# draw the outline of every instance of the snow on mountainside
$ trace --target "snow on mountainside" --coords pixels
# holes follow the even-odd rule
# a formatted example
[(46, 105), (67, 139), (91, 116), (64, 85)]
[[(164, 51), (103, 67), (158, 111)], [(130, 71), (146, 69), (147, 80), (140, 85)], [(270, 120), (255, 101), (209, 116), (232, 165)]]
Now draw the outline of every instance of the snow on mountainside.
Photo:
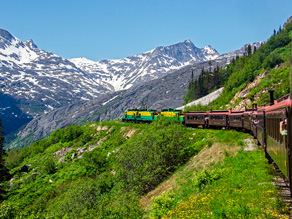
[(31, 40), (23, 42), (6, 31), (0, 29), (0, 88), (2, 92), (10, 95), (23, 104), (22, 109), (26, 113), (33, 115), (41, 113), (45, 110), (48, 110), (63, 106), (75, 101), (85, 99), (91, 99), (96, 97), (101, 93), (109, 92), (110, 90), (100, 84), (98, 80), (94, 79), (90, 75), (76, 67), (73, 63), (52, 53), (39, 49)]
[(76, 66), (92, 75), (92, 77), (96, 77), (109, 86), (108, 88), (112, 87), (114, 92), (115, 91), (128, 89), (133, 86), (139, 85), (148, 81), (162, 77), (184, 66), (209, 60), (213, 60), (220, 55), (211, 46), (207, 46), (202, 49), (197, 48), (190, 40), (186, 40), (186, 41), (166, 47), (158, 47), (150, 51), (140, 54), (117, 60), (103, 60), (95, 62), (84, 58), (78, 58), (70, 59)]
[(66, 105), (76, 101), (96, 98), (101, 94), (130, 88), (161, 77), (174, 71), (186, 65), (200, 62), (215, 58), (219, 56), (217, 52), (209, 46), (199, 49), (189, 40), (169, 46), (163, 47), (158, 47), (150, 51), (140, 54), (117, 60), (103, 60), (96, 62), (83, 58), (67, 60), (52, 53), (39, 49), (32, 40), (22, 41), (15, 37), (5, 30), (0, 29), (0, 90), (5, 94), (9, 94), (20, 103), (20, 108), (26, 113), (34, 116)]

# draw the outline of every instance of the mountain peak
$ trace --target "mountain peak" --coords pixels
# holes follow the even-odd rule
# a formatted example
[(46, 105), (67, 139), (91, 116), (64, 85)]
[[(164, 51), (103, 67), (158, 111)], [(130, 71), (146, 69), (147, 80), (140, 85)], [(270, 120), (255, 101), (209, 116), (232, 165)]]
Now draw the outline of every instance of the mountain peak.
[(31, 48), (38, 48), (37, 45), (32, 41), (34, 40), (28, 40), (24, 41), (24, 44)]
[(3, 29), (0, 29), (0, 37), (1, 37), (9, 41), (10, 41), (15, 38), (14, 37), (13, 35), (12, 35), (7, 31)]
[(193, 44), (191, 41), (191, 40), (188, 39), (183, 42), (185, 43), (192, 43)]

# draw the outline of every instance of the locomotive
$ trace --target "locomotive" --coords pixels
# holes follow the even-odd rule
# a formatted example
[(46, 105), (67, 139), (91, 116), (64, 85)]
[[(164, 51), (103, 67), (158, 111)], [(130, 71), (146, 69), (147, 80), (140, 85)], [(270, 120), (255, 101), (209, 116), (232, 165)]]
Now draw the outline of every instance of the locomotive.
[(158, 118), (158, 116), (163, 116), (170, 120), (180, 122), (184, 125), (189, 127), (216, 128), (235, 129), (241, 131), (249, 132), (257, 140), (257, 144), (263, 147), (266, 157), (271, 158), (283, 174), (288, 182), (292, 194), (292, 156), (291, 152), (292, 144), (292, 99), (292, 48), (291, 48), (290, 71), (290, 94), (287, 95), (277, 100), (274, 100), (273, 95), (273, 90), (269, 90), (270, 94), (270, 102), (268, 105), (259, 107), (255, 104), (253, 104), (251, 109), (246, 109), (243, 111), (223, 110), (205, 111), (196, 111), (184, 112), (180, 110), (170, 109), (165, 109), (160, 112), (155, 110), (141, 110), (137, 109), (125, 111), (122, 121), (126, 122), (143, 123), (150, 123)]

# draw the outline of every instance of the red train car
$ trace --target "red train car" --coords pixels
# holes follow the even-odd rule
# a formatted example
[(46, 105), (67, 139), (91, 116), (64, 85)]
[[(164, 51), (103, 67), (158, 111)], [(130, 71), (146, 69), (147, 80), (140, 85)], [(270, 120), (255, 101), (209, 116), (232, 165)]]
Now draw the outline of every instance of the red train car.
[(209, 123), (208, 127), (224, 127), (228, 128), (228, 119), (229, 111), (227, 110), (213, 110), (215, 111), (210, 111), (209, 116)]
[[(281, 171), (286, 177), (289, 181), (291, 187), (291, 178), (292, 178), (291, 174), (292, 168), (291, 163), (292, 159), (290, 151), (291, 147), (291, 124), (291, 100), (290, 96), (286, 99), (281, 101), (271, 106), (265, 108), (265, 114), (266, 136), (266, 142), (263, 144), (267, 152)], [(260, 139), (257, 140), (260, 141)]]
[(209, 111), (199, 111), (193, 112), (195, 111), (192, 111), (185, 113), (185, 125), (188, 126), (194, 127), (203, 126), (201, 127), (206, 128), (208, 125), (208, 117)]
[(243, 120), (244, 122), (243, 113), (245, 112), (241, 111), (230, 111), (229, 116), (228, 114), (229, 122), (229, 127), (231, 128), (238, 129), (242, 129), (243, 127)]
[(251, 115), (253, 111), (253, 109), (246, 109), (243, 114), (243, 127), (245, 131), (250, 132), (251, 132)]

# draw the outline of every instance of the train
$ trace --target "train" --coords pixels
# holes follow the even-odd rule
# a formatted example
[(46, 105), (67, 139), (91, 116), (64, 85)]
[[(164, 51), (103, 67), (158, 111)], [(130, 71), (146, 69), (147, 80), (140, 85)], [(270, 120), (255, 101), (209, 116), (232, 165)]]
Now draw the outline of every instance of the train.
[(263, 147), (266, 157), (272, 159), (283, 174), (288, 183), (292, 192), (292, 187), (290, 182), (292, 182), (292, 154), (290, 153), (292, 145), (291, 142), (291, 127), (292, 123), (291, 118), (292, 102), (290, 94), (283, 97), (277, 100), (274, 100), (273, 95), (273, 90), (269, 90), (270, 94), (270, 102), (268, 105), (258, 107), (257, 104), (253, 104), (251, 109), (246, 109), (242, 111), (230, 110), (192, 111), (187, 112), (170, 108), (159, 111), (155, 110), (139, 109), (130, 109), (124, 112), (122, 120), (124, 122), (139, 123), (150, 123), (156, 120), (161, 115), (170, 121), (172, 120), (178, 122), (187, 127), (219, 129), (232, 129), (249, 133), (257, 140), (257, 144)]
[(183, 112), (182, 110), (170, 109), (165, 109), (160, 111), (143, 109), (132, 109), (125, 112), (122, 119), (123, 122), (144, 123), (150, 123), (156, 120), (159, 116), (163, 116), (169, 120), (173, 120), (179, 122), (188, 127), (215, 128), (233, 129), (250, 133), (257, 140), (257, 144), (262, 146), (266, 157), (270, 160), (272, 160), (282, 173), (290, 188), (291, 193), (292, 195), (292, 155), (291, 151), (292, 147), (292, 81), (292, 49), (291, 47), (290, 70), (290, 93), (274, 101), (273, 90), (269, 90), (270, 94), (270, 103), (264, 106), (257, 106), (257, 104), (253, 104), (252, 108), (241, 111), (231, 110), (190, 111), (188, 112)]

